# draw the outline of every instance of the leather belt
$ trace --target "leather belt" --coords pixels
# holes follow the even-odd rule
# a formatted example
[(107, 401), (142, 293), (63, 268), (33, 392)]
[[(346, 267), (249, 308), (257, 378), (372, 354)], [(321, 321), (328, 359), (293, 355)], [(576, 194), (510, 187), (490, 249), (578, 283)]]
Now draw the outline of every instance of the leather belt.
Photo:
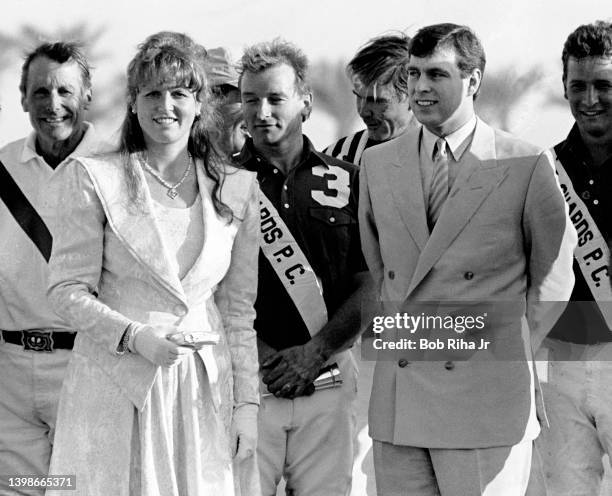
[(64, 331), (52, 331), (41, 329), (30, 329), (32, 330), (12, 331), (0, 330), (3, 340), (8, 343), (13, 344), (22, 345), (25, 350), (51, 352), (55, 349), (73, 349), (76, 332)]

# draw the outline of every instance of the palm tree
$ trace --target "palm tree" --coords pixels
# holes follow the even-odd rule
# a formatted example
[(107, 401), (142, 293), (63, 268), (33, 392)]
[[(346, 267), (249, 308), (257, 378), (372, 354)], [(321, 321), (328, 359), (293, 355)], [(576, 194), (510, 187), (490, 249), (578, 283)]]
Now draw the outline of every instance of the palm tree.
[(513, 67), (506, 67), (496, 72), (485, 75), (480, 92), (476, 100), (476, 106), (478, 115), (491, 124), (507, 131), (511, 131), (511, 115), (513, 107), (523, 98), (536, 88), (545, 75), (539, 68), (531, 68), (519, 75)]
[(311, 75), (313, 92), (317, 108), (322, 108), (331, 116), (336, 125), (336, 137), (330, 137), (330, 141), (347, 134), (351, 131), (353, 123), (356, 117), (354, 98), (352, 91), (352, 87), (345, 73), (345, 63), (341, 61), (332, 62), (328, 61), (320, 61), (312, 65)]

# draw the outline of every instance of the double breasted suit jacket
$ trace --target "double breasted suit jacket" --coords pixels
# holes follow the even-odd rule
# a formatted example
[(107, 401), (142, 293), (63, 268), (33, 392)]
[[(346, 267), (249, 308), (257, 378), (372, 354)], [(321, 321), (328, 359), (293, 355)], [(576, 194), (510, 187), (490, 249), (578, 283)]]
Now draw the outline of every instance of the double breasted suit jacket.
[(523, 350), (522, 361), (500, 359), (443, 362), (414, 361), (398, 366), (401, 351), (392, 359), (379, 360), (376, 366), (370, 406), (370, 434), (375, 439), (396, 444), (435, 448), (475, 448), (514, 445), (525, 436), (533, 399), (533, 379), (527, 363), (530, 358), (529, 334), (546, 334), (563, 307), (546, 303), (567, 300), (573, 287), (572, 256), (576, 240), (549, 155), (478, 120), (471, 143), (462, 157), (459, 171), (433, 231), (429, 233), (419, 162), (420, 129), (365, 151), (361, 166), (359, 217), (363, 251), (381, 300), (393, 302), (434, 302), (439, 301), (512, 302), (519, 312), (511, 319), (500, 319), (484, 330), (492, 335), (510, 336), (509, 346)]

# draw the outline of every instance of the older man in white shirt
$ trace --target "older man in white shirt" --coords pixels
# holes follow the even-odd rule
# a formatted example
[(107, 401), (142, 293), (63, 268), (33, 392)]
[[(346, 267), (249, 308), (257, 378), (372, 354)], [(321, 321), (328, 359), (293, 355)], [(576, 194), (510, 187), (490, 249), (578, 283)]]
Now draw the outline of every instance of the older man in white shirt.
[(22, 70), (20, 87), (22, 107), (29, 115), (33, 131), (28, 137), (9, 144), (0, 150), (0, 471), (0, 494), (35, 494), (22, 484), (17, 488), (9, 476), (46, 476), (51, 452), (57, 406), (65, 368), (68, 362), (76, 330), (67, 327), (46, 302), (47, 262), (51, 253), (52, 235), (47, 228), (45, 209), (54, 178), (61, 169), (71, 166), (74, 157), (92, 154), (98, 145), (92, 125), (84, 121), (84, 113), (91, 100), (91, 81), (89, 64), (78, 46), (72, 42), (43, 43), (26, 56)]

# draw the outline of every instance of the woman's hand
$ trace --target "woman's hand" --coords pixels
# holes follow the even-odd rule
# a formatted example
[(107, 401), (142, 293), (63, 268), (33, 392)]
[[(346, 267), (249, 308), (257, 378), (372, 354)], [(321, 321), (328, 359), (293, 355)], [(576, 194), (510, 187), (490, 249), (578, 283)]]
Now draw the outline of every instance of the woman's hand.
[(207, 345), (216, 345), (219, 341), (219, 335), (215, 333), (204, 331), (196, 331), (194, 332), (178, 332), (168, 335), (167, 339), (180, 346), (186, 346), (198, 350)]
[(136, 352), (157, 366), (170, 367), (177, 364), (186, 356), (193, 353), (194, 349), (190, 347), (180, 345), (168, 339), (168, 336), (177, 333), (176, 327), (172, 326), (156, 325), (157, 326), (145, 325), (135, 333), (133, 347)]
[(244, 404), (236, 409), (233, 414), (231, 428), (231, 435), (230, 440), (232, 452), (232, 456), (238, 461), (243, 461), (253, 456), (255, 452), (257, 439), (257, 418), (258, 406), (251, 404)]

